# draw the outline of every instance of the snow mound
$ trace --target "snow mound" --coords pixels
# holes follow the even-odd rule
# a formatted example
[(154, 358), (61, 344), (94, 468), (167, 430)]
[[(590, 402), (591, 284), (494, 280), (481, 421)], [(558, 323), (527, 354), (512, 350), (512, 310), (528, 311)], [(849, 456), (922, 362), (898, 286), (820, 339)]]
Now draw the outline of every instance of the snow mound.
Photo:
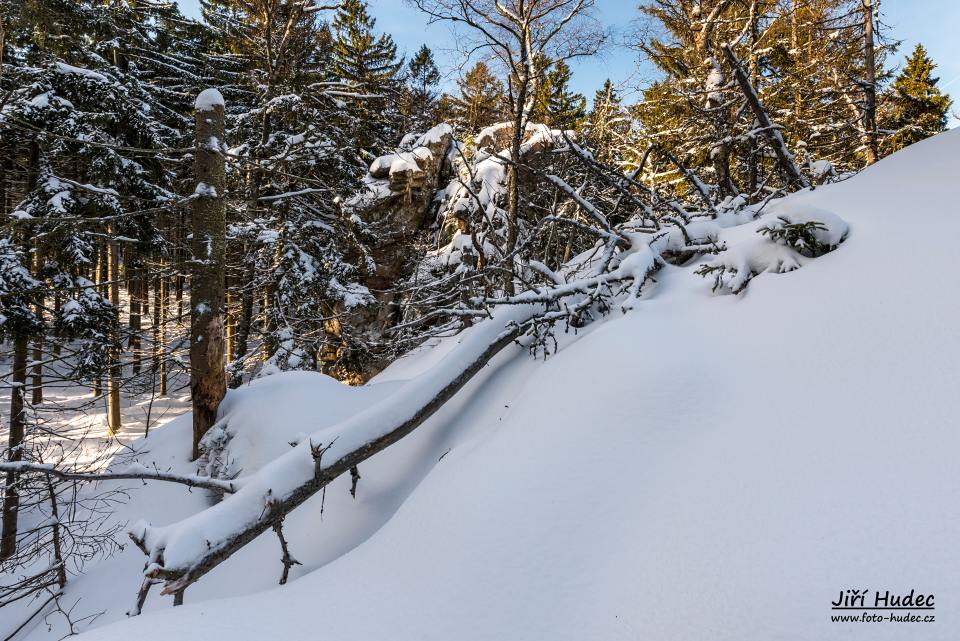
[[(954, 240), (960, 233), (954, 177), (960, 169), (960, 133), (950, 132), (912, 146), (851, 179), (798, 194), (769, 207), (762, 219), (740, 227), (704, 226), (756, 272), (764, 247), (766, 270), (780, 258), (779, 272), (795, 259), (804, 268), (772, 278), (755, 276), (745, 295), (717, 297), (695, 273), (701, 263), (661, 269), (652, 298), (564, 340), (549, 361), (533, 361), (521, 347), (501, 355), (423, 428), (362, 466), (357, 500), (349, 499), (346, 478), (329, 487), (322, 519), (320, 496), (293, 514), (284, 528), (293, 554), (305, 563), (287, 586), (269, 589), (281, 572), (276, 538), (266, 535), (188, 590), (183, 608), (153, 596), (144, 616), (93, 630), (83, 639), (260, 639), (459, 640), (705, 639), (942, 640), (955, 639), (960, 588), (960, 488), (956, 391), (960, 386), (960, 299)], [(442, 363), (462, 336), (396, 362), (365, 390), (340, 394), (322, 384), (278, 376), (227, 397), (233, 455), (252, 467), (289, 448), (287, 441), (327, 423), (325, 412), (356, 412), (348, 403), (372, 403), (380, 385), (400, 385)], [(830, 602), (850, 587), (935, 594), (939, 610), (934, 624), (831, 623)], [(72, 586), (93, 606), (109, 610), (96, 624), (122, 619), (116, 602), (128, 603), (144, 560), (135, 550), (97, 568)], [(758, 230), (819, 221), (817, 241), (840, 248), (815, 258)], [(171, 523), (189, 509), (164, 492), (167, 504), (150, 505), (140, 493), (126, 510)], [(156, 438), (184, 438), (181, 420)], [(40, 626), (30, 638), (58, 638), (63, 632)]]
[(700, 267), (697, 273), (713, 279), (713, 291), (740, 293), (754, 277), (762, 273), (786, 273), (798, 269), (811, 259), (834, 250), (846, 239), (849, 229), (847, 223), (833, 212), (818, 208), (794, 208), (787, 204), (781, 204), (773, 213), (765, 215), (752, 223), (726, 230), (719, 235), (726, 248)]
[(225, 103), (223, 96), (217, 89), (213, 88), (203, 89), (197, 97), (195, 101), (195, 109), (198, 111), (212, 111), (217, 107), (223, 107)]

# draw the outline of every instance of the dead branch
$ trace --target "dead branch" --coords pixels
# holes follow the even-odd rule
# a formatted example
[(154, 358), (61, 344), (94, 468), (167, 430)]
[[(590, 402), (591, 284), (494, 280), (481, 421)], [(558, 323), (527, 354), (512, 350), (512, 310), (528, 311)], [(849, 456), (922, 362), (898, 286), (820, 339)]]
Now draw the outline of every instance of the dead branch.
[(237, 486), (235, 481), (223, 480), (191, 475), (180, 475), (145, 469), (124, 472), (88, 473), (72, 472), (57, 468), (52, 465), (23, 462), (5, 462), (0, 464), (0, 472), (9, 472), (42, 474), (68, 480), (93, 482), (119, 480), (164, 481), (194, 487), (232, 493), (236, 492)]
[(729, 44), (725, 44), (722, 48), (727, 59), (734, 71), (735, 77), (763, 133), (768, 139), (786, 176), (788, 183), (798, 189), (809, 188), (809, 182), (802, 174), (797, 166), (794, 158), (787, 148), (778, 127), (772, 123), (746, 73), (742, 67), (739, 60), (733, 52)]
[(353, 466), (350, 470), (351, 476), (351, 486), (350, 493), (352, 498), (356, 499), (356, 491), (358, 483), (361, 477), (357, 467)]
[(282, 575), (279, 581), (279, 585), (283, 585), (288, 581), (289, 570), (295, 565), (303, 565), (290, 554), (288, 544), (284, 536), (282, 528), (283, 518), (276, 520), (272, 527), (274, 531), (277, 535), (281, 546), (282, 554), (281, 561), (283, 565)]

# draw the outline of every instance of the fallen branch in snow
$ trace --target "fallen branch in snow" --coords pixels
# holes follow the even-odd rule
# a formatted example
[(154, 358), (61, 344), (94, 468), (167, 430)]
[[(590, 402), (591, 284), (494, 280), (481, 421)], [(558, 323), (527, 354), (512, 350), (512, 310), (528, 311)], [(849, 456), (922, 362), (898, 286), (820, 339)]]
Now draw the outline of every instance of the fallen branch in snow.
[[(183, 590), (268, 529), (273, 528), (285, 516), (340, 476), (410, 433), (436, 412), (497, 354), (523, 334), (529, 322), (543, 310), (540, 305), (515, 306), (505, 313), (475, 329), (460, 350), (430, 373), (407, 384), (391, 399), (353, 417), (339, 426), (338, 436), (323, 446), (314, 442), (326, 432), (320, 432), (244, 481), (234, 495), (198, 514), (165, 528), (154, 528), (141, 524), (133, 526), (129, 532), (132, 540), (151, 558), (144, 576), (150, 580), (166, 582), (161, 594), (182, 594)], [(329, 463), (323, 462), (324, 455), (334, 458)]]
[(216, 479), (192, 475), (179, 475), (153, 470), (140, 466), (130, 466), (126, 471), (98, 473), (86, 473), (72, 472), (57, 468), (53, 465), (22, 462), (1, 462), (0, 467), (0, 472), (14, 471), (21, 474), (30, 473), (46, 475), (68, 480), (91, 482), (121, 480), (164, 481), (194, 487), (232, 493), (236, 491), (237, 487), (235, 481)]
[[(656, 235), (638, 234), (630, 239), (632, 247), (614, 270), (588, 278), (530, 292), (498, 301), (504, 303), (492, 318), (473, 327), (461, 340), (460, 346), (429, 372), (408, 382), (390, 398), (329, 429), (320, 431), (239, 484), (237, 492), (214, 506), (171, 526), (155, 528), (139, 522), (128, 531), (132, 540), (150, 558), (144, 576), (149, 580), (166, 582), (161, 594), (181, 595), (186, 588), (268, 529), (275, 529), (288, 514), (340, 476), (351, 471), (352, 485), (359, 479), (358, 465), (412, 432), (436, 412), (500, 352), (530, 330), (540, 339), (544, 328), (563, 318), (578, 318), (616, 283), (624, 283), (621, 290), (637, 296), (642, 286), (660, 265), (659, 252), (672, 243), (669, 232)], [(568, 306), (563, 299), (583, 293), (586, 297)]]

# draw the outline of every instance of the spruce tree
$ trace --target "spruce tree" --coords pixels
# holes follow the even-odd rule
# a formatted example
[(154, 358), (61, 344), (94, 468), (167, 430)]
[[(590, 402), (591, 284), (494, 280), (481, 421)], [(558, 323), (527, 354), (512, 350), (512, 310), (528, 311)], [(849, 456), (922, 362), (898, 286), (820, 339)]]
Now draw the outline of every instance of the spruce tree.
[(932, 75), (935, 65), (923, 45), (918, 43), (884, 97), (880, 129), (891, 132), (883, 144), (884, 150), (889, 153), (896, 151), (945, 129), (952, 100), (941, 93), (937, 85), (939, 79)]
[(396, 108), (397, 96), (400, 90), (398, 75), (403, 61), (397, 59), (396, 46), (391, 36), (387, 34), (376, 35), (374, 31), (376, 20), (369, 15), (367, 3), (363, 0), (344, 0), (335, 15), (332, 24), (334, 38), (332, 63), (335, 76), (351, 88), (345, 102), (351, 113), (351, 123), (345, 123), (355, 134), (356, 152), (368, 161), (396, 144), (402, 134), (398, 128), (399, 119)]
[(474, 134), (480, 129), (500, 121), (504, 118), (504, 101), (505, 97), (503, 85), (493, 74), (485, 63), (481, 61), (475, 64), (462, 79), (458, 80), (459, 96), (452, 98), (450, 108), (457, 128), (469, 134)]
[(407, 133), (414, 131), (422, 133), (432, 126), (436, 117), (437, 99), (436, 88), (440, 80), (440, 73), (435, 63), (432, 51), (424, 44), (409, 62), (407, 68), (407, 83), (401, 101), (401, 108), (404, 124), (403, 131)]
[(585, 124), (587, 146), (591, 149), (600, 162), (610, 165), (619, 165), (622, 160), (621, 148), (629, 134), (630, 128), (630, 116), (622, 104), (622, 100), (610, 79), (607, 79), (602, 87), (595, 94), (592, 107)]
[(560, 60), (553, 64), (547, 75), (547, 83), (548, 89), (546, 111), (544, 122), (553, 128), (564, 130), (580, 130), (586, 118), (586, 100), (583, 95), (572, 92), (569, 87), (571, 76), (571, 70), (565, 61)]
[[(222, 26), (216, 67), (225, 69), (224, 82), (245, 81), (230, 88), (227, 138), (238, 161), (228, 175), (228, 233), (227, 352), (234, 385), (265, 364), (268, 370), (319, 369), (327, 318), (370, 300), (366, 290), (357, 285), (358, 269), (344, 258), (349, 251), (357, 253), (347, 221), (340, 217), (337, 202), (355, 191), (368, 165), (358, 155), (359, 111), (367, 105), (356, 82), (343, 80), (336, 69), (336, 43), (327, 25), (320, 20), (319, 3), (296, 0), (217, 0), (223, 7), (208, 2), (206, 12)], [(247, 72), (236, 75), (229, 69), (237, 63)], [(259, 353), (252, 349), (258, 330), (261, 338)], [(339, 332), (337, 342), (349, 339)]]

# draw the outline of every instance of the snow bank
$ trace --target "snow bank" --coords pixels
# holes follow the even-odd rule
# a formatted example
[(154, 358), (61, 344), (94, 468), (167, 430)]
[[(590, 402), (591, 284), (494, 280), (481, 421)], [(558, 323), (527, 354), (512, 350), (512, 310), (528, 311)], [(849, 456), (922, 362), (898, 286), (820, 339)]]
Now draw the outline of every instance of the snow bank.
[[(95, 630), (83, 639), (312, 639), (317, 637), (432, 641), (465, 640), (699, 639), (944, 640), (955, 639), (960, 588), (960, 477), (956, 472), (960, 337), (954, 322), (960, 314), (960, 273), (953, 266), (960, 218), (955, 215), (960, 133), (950, 132), (910, 147), (849, 180), (793, 196), (764, 213), (774, 217), (836, 212), (852, 230), (841, 247), (786, 275), (759, 274), (741, 296), (717, 296), (694, 272), (700, 264), (661, 269), (655, 296), (635, 311), (589, 327), (546, 362), (533, 361), (519, 348), (490, 365), (496, 376), (479, 377), (419, 432), (369, 462), (354, 504), (346, 494), (346, 481), (330, 489), (324, 522), (310, 504), (285, 527), (294, 554), (311, 562), (293, 583), (251, 596), (232, 596), (274, 583), (281, 570), (276, 540), (259, 541), (187, 591), (186, 606), (172, 610), (168, 601), (149, 603), (165, 610)], [(935, 624), (831, 623), (830, 602), (850, 587), (936, 594)], [(454, 348), (449, 341), (393, 364), (370, 387), (394, 385), (439, 368)], [(73, 595), (120, 584), (130, 596), (137, 587), (135, 563), (99, 568), (75, 584)], [(249, 432), (276, 452), (291, 434), (268, 421)], [(751, 225), (719, 230), (720, 239), (731, 246), (746, 238), (764, 240)], [(248, 406), (278, 407), (273, 390), (254, 402), (255, 385)], [(172, 504), (165, 517), (174, 522), (184, 510)], [(30, 638), (55, 638), (43, 628)], [(393, 466), (411, 465), (407, 476)]]

